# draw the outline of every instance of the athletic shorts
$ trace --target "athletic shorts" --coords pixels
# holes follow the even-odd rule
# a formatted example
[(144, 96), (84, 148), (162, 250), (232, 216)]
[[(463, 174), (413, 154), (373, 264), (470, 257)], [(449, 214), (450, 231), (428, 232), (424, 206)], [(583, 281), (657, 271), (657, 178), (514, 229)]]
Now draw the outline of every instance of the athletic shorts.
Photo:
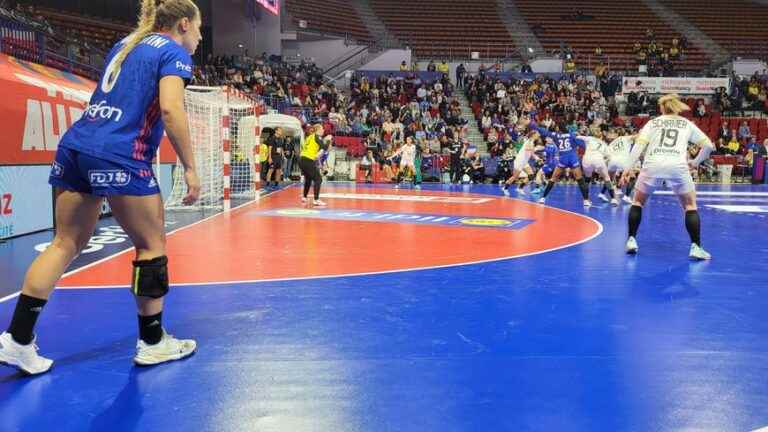
[(557, 165), (555, 164), (546, 164), (541, 168), (545, 176), (549, 177), (550, 176), (551, 176), (555, 169)]
[(604, 159), (601, 155), (591, 155), (585, 155), (582, 161), (582, 169), (584, 172), (586, 177), (590, 177), (595, 172), (601, 175), (607, 172), (607, 168)]
[(570, 169), (581, 167), (580, 162), (577, 153), (574, 151), (570, 151), (572, 152), (561, 153), (559, 157), (558, 164), (557, 166), (561, 168), (572, 168)]
[(146, 162), (145, 166), (140, 168), (127, 166), (119, 163), (97, 158), (68, 148), (58, 147), (49, 178), (49, 185), (69, 190), (97, 196), (124, 195), (141, 196), (159, 194), (160, 190), (150, 163)]
[(270, 164), (270, 168), (277, 170), (278, 169), (282, 170), (284, 161), (282, 155), (276, 154), (272, 156), (272, 163)]
[(616, 159), (612, 159), (609, 161), (608, 168), (609, 172), (622, 172), (626, 170), (629, 164), (628, 160), (624, 158), (620, 158)]
[(526, 157), (522, 155), (519, 155), (521, 156), (515, 158), (514, 162), (513, 169), (518, 171), (522, 170), (530, 164), (528, 163), (531, 158), (530, 156)]
[(677, 195), (686, 194), (695, 191), (695, 186), (692, 178), (687, 166), (681, 166), (679, 167), (652, 167), (642, 168), (638, 177), (636, 184), (636, 189), (646, 194), (650, 194), (664, 183)]

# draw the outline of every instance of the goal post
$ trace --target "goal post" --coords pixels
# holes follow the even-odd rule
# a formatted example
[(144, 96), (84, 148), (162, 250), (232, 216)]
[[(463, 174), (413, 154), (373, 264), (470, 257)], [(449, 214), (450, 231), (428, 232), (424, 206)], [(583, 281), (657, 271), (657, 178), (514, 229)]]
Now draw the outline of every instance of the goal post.
[(201, 184), (200, 198), (194, 205), (185, 206), (182, 201), (187, 192), (183, 168), (178, 160), (173, 172), (172, 189), (165, 202), (165, 208), (175, 210), (202, 210), (206, 209), (227, 211), (231, 208), (233, 199), (244, 200), (258, 199), (258, 157), (255, 153), (258, 149), (258, 114), (256, 104), (242, 93), (223, 87), (210, 87), (188, 86), (185, 91), (185, 108), (187, 113), (193, 154)]

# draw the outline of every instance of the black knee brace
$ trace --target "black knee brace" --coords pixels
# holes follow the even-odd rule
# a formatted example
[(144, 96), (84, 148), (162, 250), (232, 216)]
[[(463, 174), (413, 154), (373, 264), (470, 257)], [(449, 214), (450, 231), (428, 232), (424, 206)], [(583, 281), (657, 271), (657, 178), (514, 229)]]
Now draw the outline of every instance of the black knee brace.
[(165, 255), (148, 260), (139, 260), (133, 261), (133, 268), (132, 291), (134, 295), (143, 297), (158, 298), (164, 297), (169, 292), (169, 284), (167, 268), (168, 259)]

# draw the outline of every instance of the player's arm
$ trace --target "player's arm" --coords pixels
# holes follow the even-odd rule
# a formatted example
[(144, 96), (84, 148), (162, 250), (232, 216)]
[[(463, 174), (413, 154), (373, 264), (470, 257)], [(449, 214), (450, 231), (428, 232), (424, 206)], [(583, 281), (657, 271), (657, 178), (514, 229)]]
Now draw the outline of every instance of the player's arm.
[(644, 154), (649, 143), (651, 134), (651, 122), (648, 122), (635, 137), (635, 143), (631, 150), (630, 154), (629, 163), (628, 167), (634, 167), (637, 162)]
[(707, 160), (710, 154), (715, 148), (713, 144), (707, 135), (702, 132), (697, 126), (692, 124), (694, 130), (692, 132), (690, 141), (698, 145), (700, 149), (698, 155), (691, 163), (695, 169), (697, 167), (704, 161)]
[(184, 80), (181, 76), (169, 75), (160, 79), (159, 86), (159, 103), (163, 122), (170, 141), (184, 168), (185, 181), (187, 185), (187, 194), (181, 201), (185, 204), (190, 205), (198, 199), (200, 191), (200, 181), (197, 175), (187, 117), (184, 107)]
[(159, 85), (159, 101), (162, 118), (169, 138), (185, 170), (195, 170), (195, 163), (192, 150), (187, 116), (184, 107), (184, 82), (182, 78), (178, 76), (166, 76), (161, 79)]

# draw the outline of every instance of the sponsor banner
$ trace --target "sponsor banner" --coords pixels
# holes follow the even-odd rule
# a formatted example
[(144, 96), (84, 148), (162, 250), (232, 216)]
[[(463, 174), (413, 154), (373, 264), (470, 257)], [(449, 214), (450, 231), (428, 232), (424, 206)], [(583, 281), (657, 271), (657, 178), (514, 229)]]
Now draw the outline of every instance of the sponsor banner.
[(692, 77), (688, 78), (668, 77), (624, 77), (623, 82), (623, 93), (643, 92), (656, 93), (698, 94), (714, 94), (719, 87), (730, 88), (730, 78), (706, 78)]
[(464, 204), (480, 204), (493, 201), (493, 198), (465, 197), (438, 196), (422, 195), (405, 195), (383, 194), (366, 194), (344, 193), (323, 193), (320, 198), (341, 199), (368, 200), (385, 201), (398, 201), (421, 202), (441, 203)]
[(510, 218), (494, 218), (482, 216), (460, 216), (425, 214), (381, 212), (372, 212), (355, 210), (321, 209), (287, 208), (255, 212), (259, 216), (306, 218), (370, 222), (377, 222), (440, 226), (489, 228), (511, 230), (519, 230), (534, 222), (532, 219)]
[[(52, 162), (61, 137), (84, 113), (93, 116), (117, 118), (123, 114), (120, 108), (105, 106), (103, 102), (92, 105), (88, 103), (97, 83), (75, 75), (37, 64), (27, 62), (5, 55), (0, 55), (0, 90), (3, 96), (0, 106), (0, 121), (3, 131), (3, 139), (0, 145), (0, 165), (17, 165), (48, 164)], [(164, 138), (161, 147), (161, 161), (167, 163), (176, 163), (176, 156), (167, 138)]]
[(51, 188), (47, 182), (50, 170), (50, 166), (14, 166), (4, 167), (0, 166), (0, 239), (52, 228), (52, 195)]

